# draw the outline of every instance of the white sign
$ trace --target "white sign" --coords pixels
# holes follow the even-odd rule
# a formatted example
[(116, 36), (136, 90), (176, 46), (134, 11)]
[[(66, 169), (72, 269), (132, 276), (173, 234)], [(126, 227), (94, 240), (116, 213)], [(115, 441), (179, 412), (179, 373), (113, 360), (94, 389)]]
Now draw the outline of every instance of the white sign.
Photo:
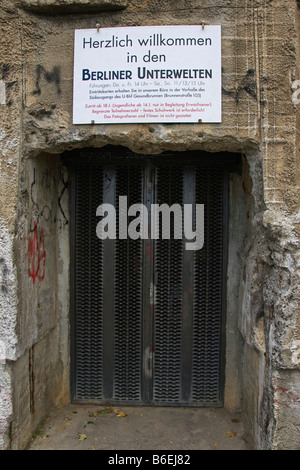
[(115, 28), (75, 30), (73, 110), (73, 124), (146, 123), (184, 123), (207, 122), (216, 123), (221, 122), (221, 26), (191, 26), (152, 26)]

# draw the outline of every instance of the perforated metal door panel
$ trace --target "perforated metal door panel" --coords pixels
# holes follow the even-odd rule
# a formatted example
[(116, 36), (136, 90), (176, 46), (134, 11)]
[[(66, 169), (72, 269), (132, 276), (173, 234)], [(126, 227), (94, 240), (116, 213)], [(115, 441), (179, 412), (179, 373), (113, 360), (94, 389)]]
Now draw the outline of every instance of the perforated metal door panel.
[(155, 244), (155, 278), (156, 294), (154, 322), (153, 403), (158, 404), (174, 404), (187, 405), (192, 404), (202, 406), (216, 405), (222, 403), (222, 336), (223, 322), (222, 307), (223, 265), (224, 221), (223, 217), (224, 207), (224, 172), (222, 168), (199, 166), (192, 167), (187, 165), (175, 166), (157, 166), (156, 190), (157, 200), (170, 206), (175, 203), (183, 204), (205, 204), (204, 245), (200, 251), (186, 251), (185, 246), (186, 240), (164, 240), (160, 238)]
[(106, 239), (101, 241), (96, 234), (96, 227), (99, 220), (96, 216), (96, 209), (101, 204), (110, 204), (118, 210), (118, 194), (128, 196), (128, 206), (142, 201), (142, 168), (135, 166), (79, 166), (74, 171), (73, 182), (73, 225), (72, 229), (74, 254), (73, 277), (74, 281), (73, 310), (73, 357), (74, 401), (105, 401), (142, 403), (141, 390), (142, 373), (141, 366), (142, 344), (142, 240), (120, 240)]
[(192, 362), (191, 401), (209, 404), (221, 402), (223, 356), (222, 343), (223, 322), (224, 318), (223, 311), (224, 296), (222, 291), (224, 271), (224, 240), (226, 236), (223, 219), (225, 209), (223, 200), (224, 196), (223, 182), (224, 178), (222, 169), (209, 167), (210, 168), (196, 168), (196, 202), (204, 203), (205, 209), (205, 241), (203, 249), (195, 252), (194, 263), (194, 278), (193, 287), (194, 291), (193, 306), (193, 341)]
[(74, 377), (76, 385), (76, 398), (84, 400), (97, 400), (103, 397), (103, 368), (99, 366), (103, 361), (103, 269), (99, 269), (103, 264), (103, 247), (101, 242), (91, 235), (94, 231), (94, 217), (98, 201), (101, 196), (103, 188), (103, 169), (85, 167), (77, 171), (75, 178), (76, 190), (73, 201), (77, 211), (72, 215), (75, 219), (72, 229), (72, 242), (74, 260), (73, 267), (73, 303), (72, 340), (75, 346), (74, 350)]
[[(224, 272), (226, 261), (224, 250), (226, 242), (226, 171), (222, 165), (205, 165), (205, 161), (162, 159), (138, 156), (127, 152), (123, 159), (118, 154), (109, 159), (93, 158), (71, 164), (71, 225), (72, 356), (72, 387), (73, 401), (85, 402), (187, 406), (216, 406), (222, 404), (224, 365), (223, 339), (224, 335)], [(117, 235), (119, 227), (119, 196), (127, 196), (128, 205), (143, 203), (149, 212), (149, 235), (150, 231), (152, 204), (205, 204), (204, 246), (200, 251), (185, 250), (185, 239), (163, 239), (161, 230), (157, 240), (121, 238), (101, 240), (95, 235), (98, 218), (95, 211), (100, 204), (107, 203), (115, 205), (117, 218)], [(129, 216), (128, 224), (135, 218)]]

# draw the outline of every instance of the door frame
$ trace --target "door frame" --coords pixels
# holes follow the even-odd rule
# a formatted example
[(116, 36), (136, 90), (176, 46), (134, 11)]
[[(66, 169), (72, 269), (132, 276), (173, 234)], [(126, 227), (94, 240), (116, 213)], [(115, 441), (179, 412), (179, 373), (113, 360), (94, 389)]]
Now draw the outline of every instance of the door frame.
[[(212, 154), (200, 151), (168, 152), (158, 155), (137, 154), (123, 147), (108, 146), (100, 149), (81, 149), (70, 152), (64, 161), (69, 171), (70, 213), (74, 214), (75, 193), (76, 189), (73, 176), (76, 169), (83, 164), (90, 165), (91, 161), (96, 165), (102, 166), (106, 164), (118, 162), (122, 164), (139, 165), (141, 159), (154, 161), (157, 157), (165, 161), (172, 160), (172, 165), (182, 164), (184, 155), (184, 163), (195, 163), (195, 159), (202, 162), (207, 166), (222, 166), (227, 176), (229, 172), (235, 170), (240, 156), (223, 152)], [(223, 184), (223, 252), (222, 293), (222, 329), (220, 349), (220, 401), (219, 406), (223, 406), (225, 377), (225, 351), (226, 343), (225, 339), (226, 309), (226, 293), (228, 242), (228, 179), (224, 173)], [(70, 331), (71, 337), (71, 346), (70, 350), (71, 360), (71, 379), (72, 401), (76, 402), (74, 395), (76, 367), (75, 358), (75, 326), (74, 322), (75, 302), (74, 267), (75, 233), (74, 217), (71, 217), (70, 230), (70, 240), (71, 252), (70, 261), (71, 327)], [(151, 258), (154, 248), (154, 241), (150, 238), (143, 243), (143, 286), (153, 284), (154, 273)], [(153, 304), (150, 290), (150, 303), (147, 295), (142, 294), (143, 321), (151, 319), (149, 329), (143, 328), (143, 344), (148, 344), (148, 337), (153, 335)], [(144, 401), (142, 405), (153, 405), (152, 398), (152, 367), (149, 374), (143, 372), (142, 384)], [(144, 203), (148, 208), (153, 202), (153, 189), (144, 184)], [(148, 358), (143, 356), (142, 370), (147, 368), (146, 362), (151, 360), (151, 353)], [(151, 165), (145, 165), (145, 171), (150, 171)], [(145, 180), (148, 184), (151, 179), (146, 177)], [(152, 289), (152, 297), (155, 294)], [(184, 403), (178, 406), (185, 406)], [(177, 406), (172, 404), (169, 406)]]

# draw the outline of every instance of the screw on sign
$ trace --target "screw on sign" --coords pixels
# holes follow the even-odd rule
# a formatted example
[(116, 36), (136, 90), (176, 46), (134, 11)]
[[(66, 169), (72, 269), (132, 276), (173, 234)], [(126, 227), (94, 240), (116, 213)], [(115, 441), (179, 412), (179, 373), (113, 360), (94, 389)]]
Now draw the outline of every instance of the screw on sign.
[(39, 229), (36, 221), (34, 221), (34, 226), (33, 231), (31, 235), (28, 240), (28, 250), (26, 255), (28, 259), (28, 274), (32, 279), (34, 284), (37, 279), (41, 281), (45, 278), (45, 263), (46, 257), (44, 228)]

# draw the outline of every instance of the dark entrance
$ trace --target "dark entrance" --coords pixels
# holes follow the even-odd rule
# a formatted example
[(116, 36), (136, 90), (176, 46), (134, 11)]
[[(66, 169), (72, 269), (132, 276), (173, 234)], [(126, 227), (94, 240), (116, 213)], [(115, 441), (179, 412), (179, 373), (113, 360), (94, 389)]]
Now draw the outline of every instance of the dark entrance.
[[(72, 360), (72, 393), (74, 402), (95, 402), (109, 404), (144, 404), (149, 405), (212, 406), (222, 405), (224, 378), (224, 341), (227, 204), (228, 155), (223, 154), (210, 156), (196, 152), (165, 154), (159, 156), (137, 155), (124, 148), (78, 151), (70, 158), (71, 210), (71, 222)], [(172, 216), (170, 227), (171, 239), (165, 239), (161, 228), (156, 240), (150, 236), (151, 208), (154, 203), (171, 205), (204, 204), (204, 246), (198, 251), (186, 250), (186, 240), (174, 238)], [(128, 207), (142, 203), (147, 209), (149, 216), (149, 239), (132, 239), (120, 234), (119, 196), (127, 196)], [(100, 218), (96, 216), (97, 206), (106, 203), (116, 207), (117, 223), (117, 238), (100, 240), (95, 233)], [(136, 215), (127, 218), (128, 224), (136, 219)]]

